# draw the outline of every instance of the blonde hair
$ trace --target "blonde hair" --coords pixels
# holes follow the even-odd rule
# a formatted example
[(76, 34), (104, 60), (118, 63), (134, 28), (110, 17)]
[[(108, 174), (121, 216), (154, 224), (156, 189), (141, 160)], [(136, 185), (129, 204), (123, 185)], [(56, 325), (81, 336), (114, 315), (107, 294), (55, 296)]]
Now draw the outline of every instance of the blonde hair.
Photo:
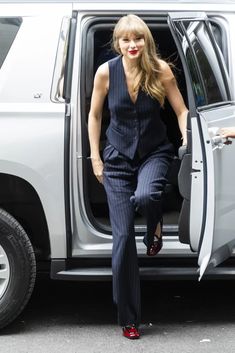
[(159, 79), (160, 69), (160, 57), (157, 51), (155, 43), (152, 35), (148, 27), (144, 21), (137, 16), (132, 14), (130, 14), (120, 18), (115, 27), (113, 33), (113, 47), (117, 53), (121, 54), (119, 46), (119, 39), (123, 36), (130, 34), (134, 34), (141, 37), (145, 39), (145, 50), (143, 51), (139, 61), (138, 72), (134, 81), (134, 90), (137, 91), (139, 86), (148, 94), (159, 101), (161, 106), (163, 106), (165, 98), (165, 91), (163, 85)]

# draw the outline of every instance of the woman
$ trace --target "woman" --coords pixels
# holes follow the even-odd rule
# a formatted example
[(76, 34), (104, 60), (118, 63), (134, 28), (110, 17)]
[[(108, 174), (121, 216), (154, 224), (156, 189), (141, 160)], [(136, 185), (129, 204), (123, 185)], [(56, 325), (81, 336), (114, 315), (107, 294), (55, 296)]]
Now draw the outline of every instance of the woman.
[[(136, 209), (146, 217), (147, 230), (144, 240), (148, 256), (155, 256), (162, 249), (162, 226), (161, 197), (166, 181), (166, 175), (173, 156), (173, 147), (167, 139), (165, 126), (160, 118), (160, 109), (164, 104), (165, 97), (168, 99), (177, 116), (180, 130), (182, 134), (183, 144), (186, 144), (186, 120), (188, 112), (178, 88), (173, 74), (168, 64), (158, 57), (154, 41), (150, 31), (146, 24), (138, 16), (128, 15), (121, 18), (116, 25), (113, 34), (113, 46), (119, 56), (101, 65), (95, 75), (88, 126), (93, 171), (99, 182), (103, 183), (107, 194), (113, 238), (112, 267), (113, 275), (113, 295), (118, 311), (118, 320), (122, 328), (124, 336), (131, 339), (139, 338), (138, 326), (140, 322), (140, 288), (134, 227), (134, 214)], [(103, 103), (107, 95), (111, 117), (110, 124), (106, 132), (107, 142), (103, 155), (103, 164), (99, 150), (99, 145)]]

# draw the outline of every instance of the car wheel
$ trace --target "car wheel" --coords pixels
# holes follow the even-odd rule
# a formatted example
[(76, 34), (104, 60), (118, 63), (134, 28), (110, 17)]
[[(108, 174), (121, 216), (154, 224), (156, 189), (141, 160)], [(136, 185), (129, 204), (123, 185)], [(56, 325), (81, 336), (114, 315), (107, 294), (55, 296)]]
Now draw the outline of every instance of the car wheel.
[(2, 209), (0, 209), (0, 328), (4, 327), (14, 320), (21, 312), (27, 303), (32, 293), (34, 287), (36, 275), (36, 263), (33, 248), (29, 239), (21, 225), (8, 213)]

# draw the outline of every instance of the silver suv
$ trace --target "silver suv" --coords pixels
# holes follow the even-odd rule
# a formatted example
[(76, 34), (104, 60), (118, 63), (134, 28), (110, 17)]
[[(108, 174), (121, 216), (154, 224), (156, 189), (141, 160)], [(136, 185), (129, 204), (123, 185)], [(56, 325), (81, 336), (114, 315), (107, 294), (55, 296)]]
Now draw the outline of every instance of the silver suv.
[[(47, 270), (54, 279), (84, 280), (111, 279), (111, 260), (112, 238), (105, 192), (92, 174), (87, 133), (87, 122), (94, 74), (98, 66), (115, 55), (110, 48), (110, 40), (114, 25), (119, 17), (130, 12), (140, 14), (149, 26), (163, 57), (174, 63), (178, 84), (190, 111), (188, 118), (188, 147), (182, 151), (179, 131), (175, 116), (167, 103), (162, 112), (162, 118), (167, 126), (169, 138), (175, 146), (175, 159), (168, 176), (168, 182), (164, 197), (164, 248), (156, 258), (147, 258), (142, 240), (145, 229), (144, 219), (136, 212), (136, 238), (142, 279), (177, 278), (201, 278), (204, 273), (206, 278), (235, 278), (235, 261), (232, 253), (235, 246), (235, 170), (233, 163), (235, 152), (235, 143), (226, 146), (219, 133), (220, 127), (235, 126), (235, 107), (234, 103), (235, 81), (235, 1), (150, 1), (102, 2), (101, 1), (78, 1), (23, 3), (0, 2), (0, 251), (0, 329), (10, 323), (22, 310), (29, 299), (33, 289), (37, 270)], [(103, 112), (101, 144), (101, 150), (106, 142), (105, 130), (109, 122), (109, 113), (106, 105)], [(198, 276), (197, 269), (197, 256), (200, 272)]]

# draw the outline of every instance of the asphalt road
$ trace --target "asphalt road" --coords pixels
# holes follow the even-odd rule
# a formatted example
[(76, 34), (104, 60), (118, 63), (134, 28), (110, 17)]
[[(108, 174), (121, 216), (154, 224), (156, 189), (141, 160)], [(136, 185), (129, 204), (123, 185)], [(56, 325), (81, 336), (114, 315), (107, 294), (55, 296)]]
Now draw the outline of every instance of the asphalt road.
[(38, 279), (32, 298), (27, 307), (16, 321), (0, 333), (0, 353), (57, 353), (61, 352), (70, 353), (162, 353), (235, 353), (235, 281), (226, 282), (222, 281), (212, 282), (142, 282), (142, 323), (140, 330), (142, 334), (140, 340), (131, 341), (121, 336), (121, 330), (116, 324), (116, 312), (112, 302), (112, 292), (111, 283), (88, 283), (52, 281), (45, 279)]

